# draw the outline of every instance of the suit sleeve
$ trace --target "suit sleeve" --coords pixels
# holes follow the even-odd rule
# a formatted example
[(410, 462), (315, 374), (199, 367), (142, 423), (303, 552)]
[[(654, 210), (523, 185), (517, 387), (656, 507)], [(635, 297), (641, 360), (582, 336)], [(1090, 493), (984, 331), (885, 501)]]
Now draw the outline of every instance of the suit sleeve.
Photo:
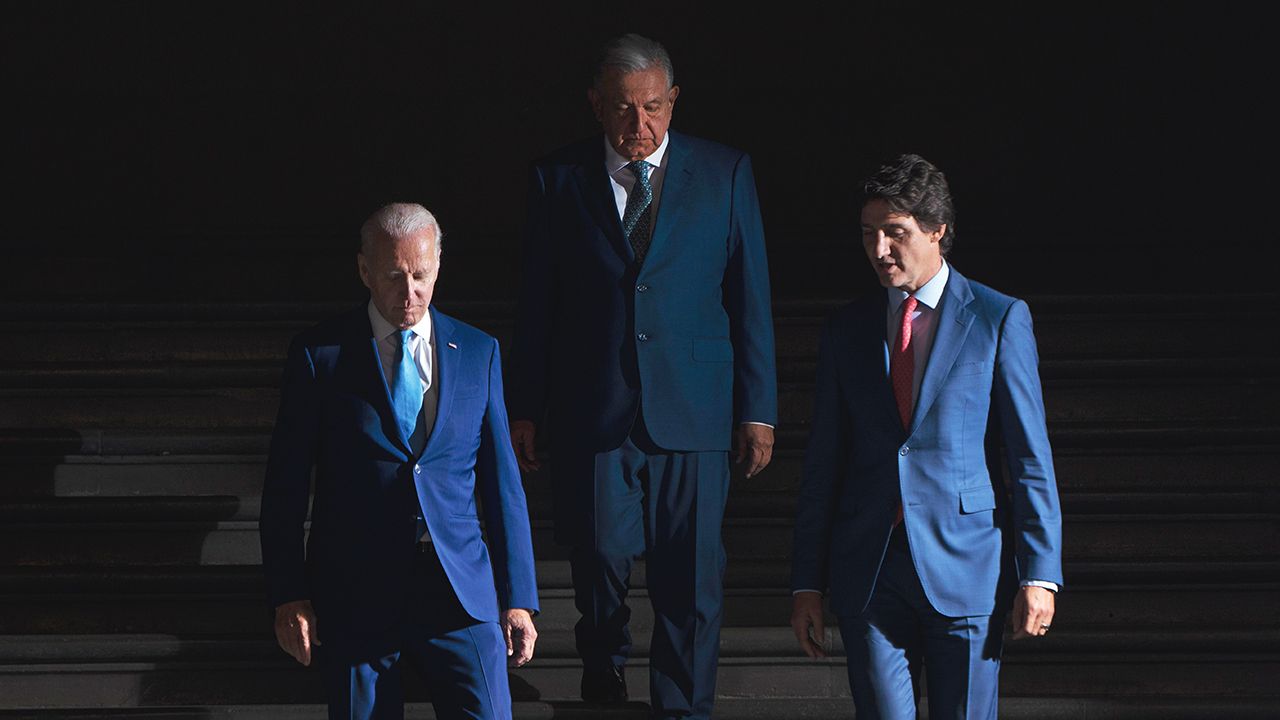
[(280, 406), (271, 442), (262, 498), (260, 524), (260, 542), (269, 603), (274, 607), (289, 601), (310, 598), (305, 575), (304, 524), (306, 520), (318, 430), (318, 412), (315, 387), (315, 371), (308, 348), (300, 339), (295, 339), (289, 351), (282, 383)]
[(1030, 312), (1026, 304), (1019, 300), (1011, 305), (1002, 323), (993, 384), (993, 398), (1005, 451), (1013, 499), (1013, 523), (1016, 541), (1015, 554), (1019, 581), (1040, 580), (1063, 585), (1061, 562), (1062, 527), (1061, 514), (1038, 369), (1038, 357)]
[(545, 409), (549, 383), (549, 351), (553, 317), (554, 270), (550, 237), (548, 201), (541, 171), (536, 164), (530, 167), (524, 233), (523, 272), (517, 318), (514, 334), (511, 393), (508, 399), (511, 417), (517, 420), (542, 421)]
[(493, 565), (495, 587), (502, 608), (522, 608), (537, 612), (539, 608), (537, 594), (529, 515), (520, 475), (511, 443), (503, 392), (500, 355), (497, 342), (493, 341), (489, 372), (489, 392), (476, 461), (476, 476), (482, 499), (487, 539)]
[(735, 167), (733, 178), (729, 257), (723, 287), (725, 308), (730, 321), (730, 337), (734, 350), (734, 423), (755, 422), (777, 426), (777, 399), (774, 336), (769, 275), (762, 220), (749, 156), (743, 155)]
[(829, 556), (834, 513), (837, 506), (846, 457), (843, 449), (851, 436), (850, 421), (844, 409), (834, 350), (833, 323), (829, 322), (823, 334), (818, 357), (814, 408), (808, 443), (804, 459), (801, 488), (798, 497), (794, 535), (791, 586), (792, 590), (825, 590), (829, 584)]

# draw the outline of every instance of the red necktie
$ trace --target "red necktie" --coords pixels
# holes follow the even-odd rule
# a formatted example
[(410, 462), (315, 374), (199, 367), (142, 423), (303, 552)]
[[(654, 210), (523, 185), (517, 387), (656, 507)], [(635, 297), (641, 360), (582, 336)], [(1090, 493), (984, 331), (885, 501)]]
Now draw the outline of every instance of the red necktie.
[(890, 380), (904, 429), (909, 428), (913, 409), (912, 391), (914, 374), (914, 347), (911, 343), (912, 335), (912, 316), (918, 302), (913, 296), (909, 296), (902, 304), (902, 319), (899, 332), (891, 351), (890, 362)]
[[(912, 390), (914, 374), (914, 347), (911, 343), (912, 333), (912, 316), (918, 302), (913, 296), (909, 296), (902, 304), (902, 319), (899, 332), (890, 354), (890, 381), (904, 429), (909, 429), (913, 408)], [(901, 501), (898, 505), (894, 524), (895, 528), (904, 518)]]

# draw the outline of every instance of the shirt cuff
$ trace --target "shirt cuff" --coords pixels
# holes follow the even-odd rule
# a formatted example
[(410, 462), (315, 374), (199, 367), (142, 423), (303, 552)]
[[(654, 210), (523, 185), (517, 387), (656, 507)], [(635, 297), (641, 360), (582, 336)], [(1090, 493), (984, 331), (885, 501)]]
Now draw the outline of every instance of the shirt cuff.
[(775, 426), (767, 423), (752, 421), (744, 421), (739, 424), (744, 425), (760, 425), (771, 429), (775, 429)]
[(1055, 593), (1059, 591), (1059, 586), (1055, 583), (1049, 581), (1033, 580), (1025, 580), (1021, 582), (1021, 587), (1037, 587), (1047, 589)]
[(793, 591), (793, 597), (801, 593), (816, 593), (822, 595), (821, 591), (813, 589), (798, 589)]

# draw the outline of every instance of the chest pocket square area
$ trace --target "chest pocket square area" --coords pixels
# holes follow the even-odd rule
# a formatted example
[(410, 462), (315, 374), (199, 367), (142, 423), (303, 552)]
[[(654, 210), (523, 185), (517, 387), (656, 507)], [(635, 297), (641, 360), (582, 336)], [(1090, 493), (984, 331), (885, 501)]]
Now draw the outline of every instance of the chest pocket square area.
[(960, 491), (960, 506), (962, 515), (993, 510), (996, 506), (994, 490), (988, 486)]
[(981, 361), (975, 362), (965, 362), (954, 365), (950, 373), (950, 377), (956, 377), (970, 375), (979, 375), (989, 373), (991, 365), (987, 362)]

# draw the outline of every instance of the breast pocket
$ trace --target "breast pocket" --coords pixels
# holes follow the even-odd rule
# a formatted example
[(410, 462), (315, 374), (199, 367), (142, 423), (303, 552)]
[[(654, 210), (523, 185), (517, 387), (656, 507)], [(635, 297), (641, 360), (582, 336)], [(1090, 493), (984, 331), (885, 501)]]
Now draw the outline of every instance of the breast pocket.
[(950, 373), (950, 377), (957, 377), (990, 374), (991, 370), (990, 362), (978, 361), (976, 362), (965, 362), (954, 365)]

